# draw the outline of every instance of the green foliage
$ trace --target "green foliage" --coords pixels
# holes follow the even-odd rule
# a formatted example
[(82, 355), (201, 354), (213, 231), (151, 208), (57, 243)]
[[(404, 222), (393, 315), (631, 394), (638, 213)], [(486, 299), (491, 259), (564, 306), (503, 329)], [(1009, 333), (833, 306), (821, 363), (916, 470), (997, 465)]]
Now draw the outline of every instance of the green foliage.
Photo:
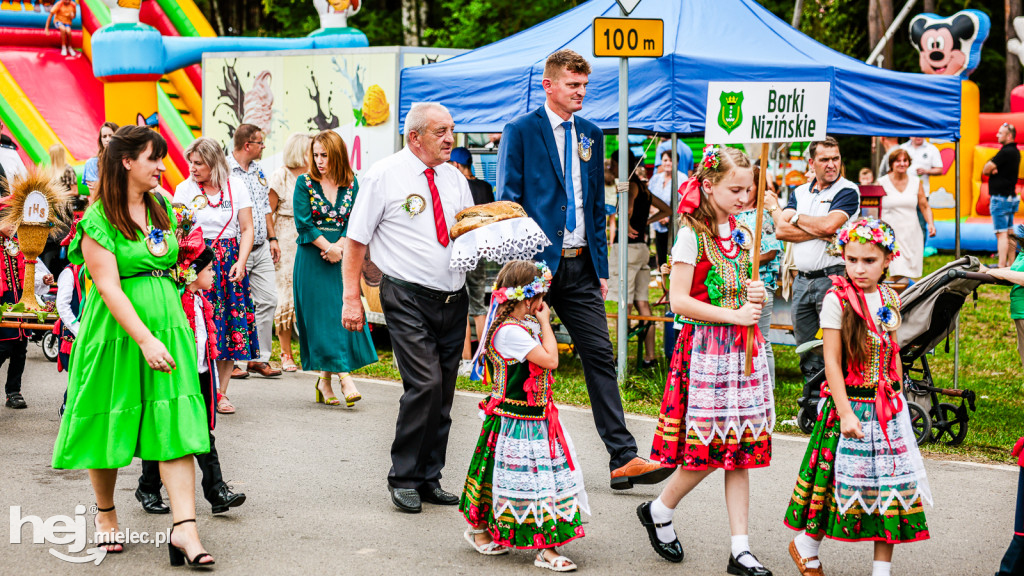
[(867, 17), (867, 3), (859, 0), (805, 0), (801, 22), (801, 31), (823, 44), (837, 51), (861, 60), (866, 59), (870, 51), (865, 33)]
[(431, 6), (431, 23), (440, 22), (441, 26), (428, 26), (424, 35), (424, 44), (439, 47), (462, 48), (470, 49), (495, 42), (553, 17), (577, 5), (579, 0), (539, 0), (524, 3), (501, 0), (442, 0)]

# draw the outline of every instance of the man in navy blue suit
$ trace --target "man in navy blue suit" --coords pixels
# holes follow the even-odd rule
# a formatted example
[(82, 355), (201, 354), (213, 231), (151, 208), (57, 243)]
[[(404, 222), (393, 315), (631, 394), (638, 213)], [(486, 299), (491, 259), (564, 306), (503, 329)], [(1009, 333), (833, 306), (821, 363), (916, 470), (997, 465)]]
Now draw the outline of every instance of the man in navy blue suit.
[(615, 358), (610, 341), (604, 303), (607, 292), (608, 264), (604, 203), (603, 133), (596, 125), (574, 114), (581, 110), (590, 71), (590, 64), (576, 52), (566, 49), (553, 53), (546, 62), (543, 80), (546, 97), (545, 105), (514, 120), (505, 127), (500, 143), (498, 173), (498, 199), (518, 202), (538, 224), (553, 243), (538, 256), (553, 270), (554, 276), (547, 300), (568, 330), (580, 355), (597, 429), (610, 454), (611, 488), (626, 489), (636, 484), (654, 484), (666, 478), (672, 471), (637, 456), (636, 442), (626, 427), (615, 372)]

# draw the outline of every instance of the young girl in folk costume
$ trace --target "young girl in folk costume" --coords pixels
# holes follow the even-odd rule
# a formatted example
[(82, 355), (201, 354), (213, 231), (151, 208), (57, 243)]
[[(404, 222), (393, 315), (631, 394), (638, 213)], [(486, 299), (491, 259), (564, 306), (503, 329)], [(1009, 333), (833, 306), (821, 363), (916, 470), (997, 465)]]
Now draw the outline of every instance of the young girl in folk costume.
[[(716, 469), (724, 469), (725, 494), (732, 537), (727, 569), (730, 574), (763, 576), (772, 574), (750, 553), (748, 541), (749, 469), (768, 466), (771, 458), (771, 433), (775, 422), (774, 403), (763, 338), (756, 327), (766, 293), (762, 282), (750, 282), (752, 232), (736, 223), (735, 215), (744, 209), (753, 180), (750, 159), (738, 150), (708, 146), (695, 176), (681, 186), (681, 227), (672, 251), (670, 306), (682, 324), (671, 363), (652, 450), (652, 459), (676, 470), (657, 500), (641, 504), (636, 511), (656, 552), (668, 561), (681, 562), (685, 556), (672, 524), (674, 510), (681, 499)], [(753, 326), (754, 354), (751, 375), (743, 375), (749, 326)]]
[[(54, 333), (60, 338), (57, 367), (59, 372), (68, 370), (68, 364), (71, 348), (78, 331), (78, 324), (80, 312), (87, 289), (85, 276), (82, 272), (83, 266), (79, 264), (68, 264), (60, 273), (57, 280), (58, 289), (56, 299), (56, 309), (60, 318), (53, 328)], [(62, 250), (62, 255), (76, 234), (77, 230), (77, 219), (72, 225), (70, 232), (61, 242)], [(64, 413), (62, 404), (60, 414)]]
[(892, 227), (878, 219), (864, 218), (845, 227), (836, 238), (846, 261), (846, 277), (832, 276), (833, 284), (823, 302), (821, 314), (826, 381), (822, 386), (823, 401), (785, 518), (785, 525), (802, 532), (790, 543), (789, 551), (803, 576), (824, 574), (817, 552), (823, 537), (844, 541), (874, 541), (874, 576), (889, 576), (894, 544), (929, 539), (922, 502), (931, 503), (931, 495), (909, 417), (906, 401), (901, 392), (902, 371), (895, 331), (900, 323), (898, 295), (881, 283), (893, 258), (899, 255)]
[(489, 397), (480, 403), (485, 421), (469, 469), (459, 508), (470, 525), (463, 536), (482, 555), (506, 554), (510, 548), (539, 550), (533, 564), (558, 572), (574, 571), (577, 565), (557, 552), (555, 548), (584, 535), (580, 509), (590, 514), (579, 464), (570, 439), (561, 427), (552, 395), (553, 373), (558, 364), (558, 351), (550, 321), (550, 309), (542, 300), (550, 285), (551, 273), (545, 264), (521, 260), (506, 263), (497, 278), (482, 343), (473, 362), (485, 362), (485, 377), (493, 386)]

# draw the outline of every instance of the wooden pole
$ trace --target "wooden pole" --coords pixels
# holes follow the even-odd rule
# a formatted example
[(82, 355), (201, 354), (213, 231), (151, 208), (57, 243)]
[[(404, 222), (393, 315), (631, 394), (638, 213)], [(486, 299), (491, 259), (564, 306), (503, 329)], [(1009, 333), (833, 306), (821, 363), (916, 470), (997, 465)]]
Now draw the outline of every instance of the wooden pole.
[[(762, 143), (760, 158), (760, 166), (757, 190), (755, 225), (751, 255), (751, 281), (759, 281), (759, 262), (761, 255), (761, 239), (763, 227), (763, 210), (768, 162), (769, 143)], [(750, 377), (753, 368), (752, 363), (754, 353), (755, 331), (759, 328), (755, 324), (748, 327), (746, 344), (744, 370), (744, 375)]]

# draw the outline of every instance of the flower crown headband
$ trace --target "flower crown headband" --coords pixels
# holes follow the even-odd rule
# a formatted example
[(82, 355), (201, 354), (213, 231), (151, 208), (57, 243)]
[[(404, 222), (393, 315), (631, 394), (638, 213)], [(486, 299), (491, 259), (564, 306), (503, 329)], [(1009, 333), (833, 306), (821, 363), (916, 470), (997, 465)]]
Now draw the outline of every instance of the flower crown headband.
[(708, 145), (703, 148), (703, 156), (700, 165), (705, 168), (713, 169), (717, 169), (720, 164), (721, 158), (721, 147), (713, 145)]
[(523, 286), (509, 287), (498, 287), (496, 282), (492, 288), (492, 304), (500, 304), (509, 300), (522, 301), (547, 292), (550, 286), (552, 275), (550, 270), (547, 265), (542, 262), (536, 262), (538, 274), (531, 283)]
[(890, 252), (894, 257), (898, 257), (900, 253), (896, 240), (894, 230), (886, 223), (876, 218), (863, 218), (848, 225), (841, 230), (836, 238), (836, 242), (841, 249), (850, 242), (869, 243), (876, 244)]
[[(680, 199), (677, 213), (682, 214), (692, 214), (696, 209), (700, 203), (701, 185), (696, 173), (686, 181), (681, 184), (679, 189)], [(721, 147), (713, 145), (709, 145), (703, 148), (703, 155), (699, 165), (702, 168), (717, 170), (721, 163)]]

